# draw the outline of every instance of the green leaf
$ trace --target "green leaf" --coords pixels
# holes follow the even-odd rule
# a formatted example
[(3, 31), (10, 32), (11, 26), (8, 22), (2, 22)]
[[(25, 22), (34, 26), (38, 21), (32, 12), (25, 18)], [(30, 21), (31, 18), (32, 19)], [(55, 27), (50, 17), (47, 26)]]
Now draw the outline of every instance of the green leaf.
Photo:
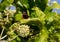
[(45, 19), (44, 20), (45, 16), (44, 12), (42, 12), (38, 7), (34, 7), (31, 9), (36, 11), (36, 14), (34, 15), (38, 15), (37, 16), (40, 20), (42, 23)]
[(16, 42), (16, 40), (12, 40), (11, 42)]
[(34, 42), (49, 42), (47, 41), (48, 37), (48, 32), (46, 28), (44, 27), (36, 37), (34, 37)]
[(37, 18), (39, 16), (36, 15), (36, 11), (32, 11), (30, 17), (33, 18)]
[(53, 8), (51, 6), (47, 6), (45, 10), (44, 11), (45, 14), (47, 14), (51, 13)]
[(12, 2), (13, 4), (14, 0), (7, 0), (7, 2), (11, 4)]
[(21, 12), (15, 15), (15, 21), (20, 21), (22, 18), (22, 13)]
[(40, 0), (36, 0), (35, 2), (37, 7), (38, 7), (43, 11), (44, 11), (47, 5), (48, 0), (42, 0), (44, 1)]
[(16, 38), (18, 42), (21, 42), (21, 39), (18, 37)]
[(20, 0), (20, 1), (23, 5), (24, 7), (29, 8), (28, 0)]
[(5, 8), (10, 5), (6, 0), (4, 0), (0, 5), (0, 11), (4, 11)]

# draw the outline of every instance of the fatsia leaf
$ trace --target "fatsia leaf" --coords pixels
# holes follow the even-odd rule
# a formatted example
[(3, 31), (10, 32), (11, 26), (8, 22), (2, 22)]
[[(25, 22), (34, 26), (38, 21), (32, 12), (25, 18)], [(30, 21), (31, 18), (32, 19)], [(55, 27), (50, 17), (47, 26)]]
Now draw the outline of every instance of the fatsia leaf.
[(37, 17), (41, 20), (39, 21), (44, 21), (45, 19), (44, 20), (45, 16), (45, 15), (38, 7), (34, 7), (31, 9), (36, 11), (36, 14), (34, 14), (38, 16)]

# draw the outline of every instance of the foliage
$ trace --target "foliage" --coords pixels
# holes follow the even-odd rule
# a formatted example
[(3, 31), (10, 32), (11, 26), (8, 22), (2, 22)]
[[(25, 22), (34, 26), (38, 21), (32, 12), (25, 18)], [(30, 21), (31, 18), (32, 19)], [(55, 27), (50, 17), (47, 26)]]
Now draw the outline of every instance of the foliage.
[[(54, 12), (52, 12), (53, 7), (47, 5), (48, 0), (2, 0), (2, 2), (0, 4), (0, 42), (60, 42), (60, 15)], [(15, 9), (10, 8), (13, 6)]]

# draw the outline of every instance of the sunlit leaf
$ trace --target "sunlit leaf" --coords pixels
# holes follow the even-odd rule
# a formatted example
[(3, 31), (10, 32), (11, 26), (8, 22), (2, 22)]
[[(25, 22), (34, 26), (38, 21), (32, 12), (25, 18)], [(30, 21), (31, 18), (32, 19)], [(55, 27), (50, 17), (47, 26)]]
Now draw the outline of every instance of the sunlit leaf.
[(7, 2), (11, 4), (12, 2), (13, 4), (14, 0), (7, 0)]
[(20, 0), (20, 1), (23, 5), (24, 7), (29, 8), (28, 0)]

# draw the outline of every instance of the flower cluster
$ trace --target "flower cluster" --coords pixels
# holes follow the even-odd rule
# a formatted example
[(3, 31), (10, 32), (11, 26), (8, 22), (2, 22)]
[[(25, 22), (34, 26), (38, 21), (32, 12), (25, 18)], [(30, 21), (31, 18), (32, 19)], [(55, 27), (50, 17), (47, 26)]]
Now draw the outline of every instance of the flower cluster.
[(28, 36), (30, 32), (29, 27), (28, 25), (21, 25), (17, 30), (18, 35), (24, 37)]
[(30, 33), (30, 27), (27, 25), (21, 25), (18, 23), (14, 23), (10, 28), (10, 30), (12, 30), (16, 32), (19, 36), (23, 37), (27, 37)]

